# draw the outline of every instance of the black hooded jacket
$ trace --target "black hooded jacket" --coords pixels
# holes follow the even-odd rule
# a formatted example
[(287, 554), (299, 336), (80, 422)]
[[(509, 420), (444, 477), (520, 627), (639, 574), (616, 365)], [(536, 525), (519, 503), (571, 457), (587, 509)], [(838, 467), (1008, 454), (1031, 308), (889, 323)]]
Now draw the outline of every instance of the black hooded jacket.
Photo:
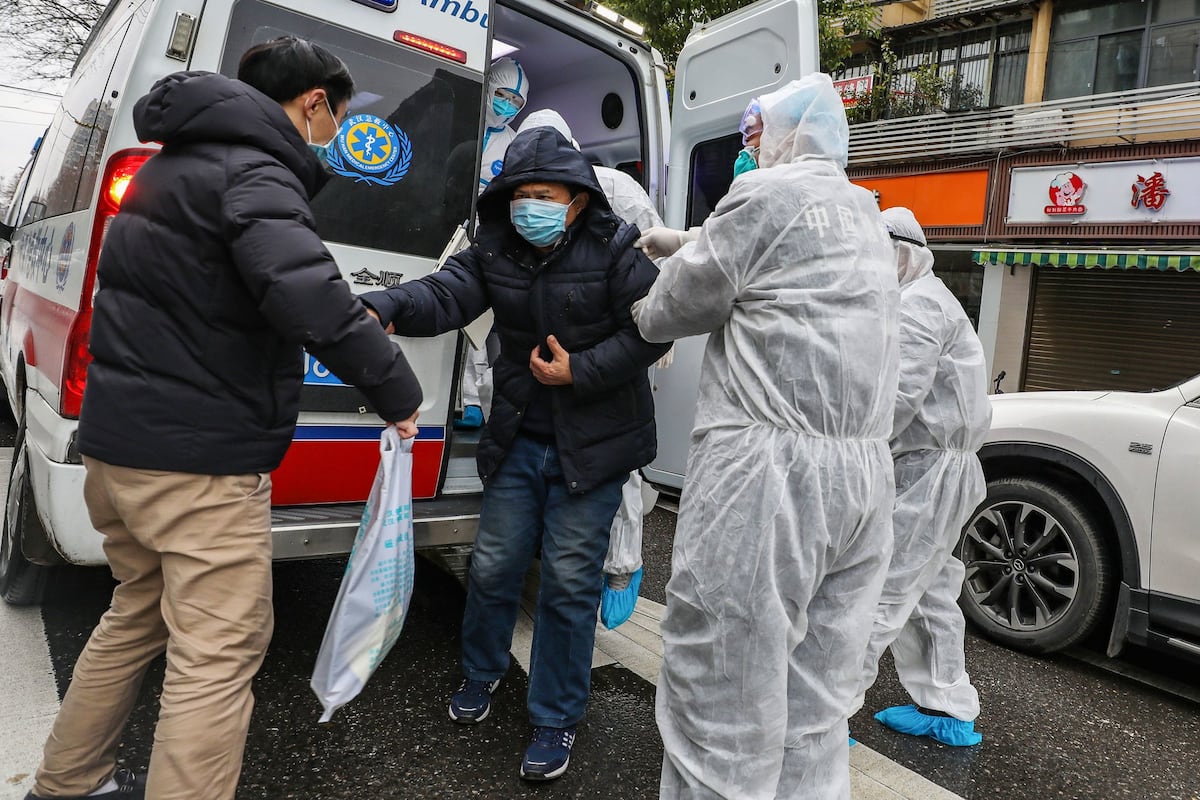
[[(588, 162), (563, 136), (551, 128), (537, 128), (518, 135), (507, 149), (503, 170), (480, 196), (478, 203), (479, 230), (473, 246), (451, 258), (442, 270), (395, 288), (362, 296), (401, 335), (430, 336), (461, 328), (491, 307), (502, 349), (494, 368), (494, 394), (490, 417), (478, 449), (479, 476), (486, 483), (506, 456), (532, 405), (549, 400), (554, 435), (568, 488), (578, 494), (649, 463), (657, 452), (653, 402), (646, 371), (669, 347), (642, 340), (631, 318), (631, 305), (646, 294), (657, 276), (657, 268), (633, 245), (639, 230), (620, 221), (612, 212)], [(558, 182), (588, 191), (591, 200), (557, 247), (542, 258), (517, 234), (508, 217), (513, 188), (531, 182)], [(545, 387), (535, 380), (528, 363), (534, 346), (542, 346), (551, 334), (569, 352), (573, 386)]]
[(90, 336), (92, 354), (79, 429), (79, 452), (108, 463), (135, 468), (209, 474), (245, 474), (275, 470), (292, 440), (299, 407), (304, 346), (344, 381), (360, 387), (386, 420), (408, 419), (421, 402), (421, 390), (407, 361), (353, 295), (316, 232), (308, 201), (323, 183), (321, 166), (280, 105), (246, 84), (212, 73), (180, 73), (163, 78), (133, 109), (138, 138), (164, 145), (137, 173), (107, 234), (98, 268), (99, 285)]

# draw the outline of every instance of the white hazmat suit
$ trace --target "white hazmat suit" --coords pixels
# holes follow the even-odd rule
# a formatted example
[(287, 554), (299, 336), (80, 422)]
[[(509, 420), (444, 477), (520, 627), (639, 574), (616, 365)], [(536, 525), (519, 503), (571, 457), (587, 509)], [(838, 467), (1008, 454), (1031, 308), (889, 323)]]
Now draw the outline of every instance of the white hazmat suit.
[[(516, 133), (508, 123), (517, 115), (528, 98), (529, 84), (523, 68), (515, 60), (505, 57), (494, 61), (488, 73), (487, 96), (485, 100), (485, 128), (478, 188), (481, 193), (502, 168), (505, 154)], [(477, 406), (485, 412), (490, 411), (491, 388), (490, 366), (486, 348), (469, 346), (463, 375), (462, 394), (464, 407)], [(500, 114), (495, 105), (498, 91), (509, 92), (518, 98), (517, 104)]]
[(659, 264), (660, 278), (633, 312), (643, 337), (660, 342), (708, 332), (662, 629), (664, 654), (655, 710), (665, 749), (661, 798), (849, 800), (847, 711), (860, 682), (863, 655), (891, 550), (892, 465), (888, 447), (897, 381), (898, 290), (891, 246), (873, 196), (846, 179), (848, 128), (840, 97), (827, 75), (811, 75), (760, 99), (765, 119), (758, 168), (737, 178), (693, 241)]
[(891, 445), (895, 466), (894, 552), (875, 619), (863, 671), (862, 685), (853, 712), (862, 706), (864, 692), (874, 683), (882, 650), (891, 647), (900, 682), (918, 706), (941, 712), (963, 721), (973, 721), (979, 713), (979, 699), (964, 667), (964, 617), (957, 603), (964, 577), (964, 565), (952, 554), (964, 525), (985, 496), (985, 480), (977, 452), (989, 430), (991, 415), (984, 351), (959, 301), (933, 272), (933, 258), (920, 227), (909, 209), (896, 208), (883, 212), (893, 236), (901, 290), (900, 374)]
[[(505, 153), (516, 133), (509, 124), (528, 100), (529, 84), (523, 68), (515, 60), (506, 57), (494, 61), (488, 73), (488, 95), (485, 101), (485, 127), (480, 176), (478, 189), (480, 193), (502, 169)], [(518, 105), (508, 113), (499, 113), (493, 104), (498, 91), (510, 92), (519, 98)]]

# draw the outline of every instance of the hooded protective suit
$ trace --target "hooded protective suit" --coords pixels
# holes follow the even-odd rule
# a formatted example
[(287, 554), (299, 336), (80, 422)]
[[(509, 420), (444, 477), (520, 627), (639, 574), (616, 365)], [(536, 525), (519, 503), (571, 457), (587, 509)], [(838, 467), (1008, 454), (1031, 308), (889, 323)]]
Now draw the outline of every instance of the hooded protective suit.
[(488, 73), (487, 95), (485, 99), (485, 128), (479, 184), (479, 191), (483, 190), (502, 169), (505, 154), (516, 133), (508, 123), (519, 113), (520, 107), (508, 114), (499, 114), (492, 105), (497, 91), (503, 89), (520, 96), (522, 104), (528, 100), (529, 84), (523, 68), (515, 60), (506, 57), (494, 61)]
[(891, 549), (892, 464), (888, 449), (897, 381), (898, 290), (890, 243), (872, 195), (846, 180), (848, 127), (840, 98), (826, 75), (811, 75), (760, 99), (764, 117), (759, 169), (739, 177), (700, 230), (698, 239), (660, 263), (660, 278), (633, 312), (643, 337), (658, 342), (709, 332), (662, 625), (664, 656), (655, 712), (665, 748), (662, 798), (850, 798), (846, 718), (861, 677), (862, 660)]
[(889, 209), (883, 215), (895, 239), (895, 257), (901, 285), (900, 375), (891, 445), (895, 463), (896, 501), (893, 515), (895, 546), (864, 664), (862, 685), (853, 710), (861, 707), (864, 693), (876, 679), (879, 657), (890, 644), (901, 683), (917, 704), (965, 721), (974, 720), (979, 711), (978, 695), (964, 668), (964, 619), (957, 602), (964, 576), (964, 566), (952, 553), (964, 525), (985, 496), (985, 480), (977, 453), (990, 427), (991, 413), (983, 348), (960, 303), (933, 272), (933, 255), (924, 245), (924, 235), (909, 209)]
[[(625, 221), (637, 227), (643, 232), (653, 227), (664, 225), (662, 220), (644, 188), (631, 176), (620, 170), (600, 165), (592, 165), (597, 181), (611, 205), (614, 213)], [(546, 109), (530, 113), (521, 124), (518, 133), (533, 127), (553, 127), (579, 149), (579, 144), (573, 137), (570, 127), (557, 111)]]
[[(508, 123), (519, 113), (520, 107), (510, 109), (511, 113), (499, 114), (493, 105), (497, 90), (505, 89), (521, 97), (521, 106), (527, 101), (529, 85), (524, 70), (518, 62), (508, 57), (494, 61), (488, 73), (487, 96), (485, 100), (485, 128), (478, 191), (482, 192), (502, 169), (506, 152), (516, 133)], [(462, 395), (464, 407), (475, 406), (490, 414), (490, 396), (492, 391), (489, 360), (486, 348), (469, 347), (463, 376)]]

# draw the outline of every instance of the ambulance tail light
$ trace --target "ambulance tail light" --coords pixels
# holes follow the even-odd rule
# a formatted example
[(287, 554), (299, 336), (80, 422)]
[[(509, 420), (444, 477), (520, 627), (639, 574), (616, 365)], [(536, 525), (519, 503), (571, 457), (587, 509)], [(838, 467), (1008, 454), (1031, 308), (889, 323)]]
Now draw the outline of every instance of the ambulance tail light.
[(397, 30), (393, 36), (394, 41), (422, 51), (437, 56), (462, 64), (466, 64), (468, 57), (465, 51), (408, 32)]
[(89, 332), (92, 319), (92, 303), (95, 291), (96, 271), (103, 242), (113, 219), (118, 212), (135, 173), (157, 151), (149, 149), (130, 149), (118, 152), (111, 157), (104, 172), (96, 207), (86, 263), (79, 309), (69, 329), (63, 361), (63, 377), (60, 394), (60, 414), (67, 418), (78, 418), (81, 409), (87, 369), (91, 361)]

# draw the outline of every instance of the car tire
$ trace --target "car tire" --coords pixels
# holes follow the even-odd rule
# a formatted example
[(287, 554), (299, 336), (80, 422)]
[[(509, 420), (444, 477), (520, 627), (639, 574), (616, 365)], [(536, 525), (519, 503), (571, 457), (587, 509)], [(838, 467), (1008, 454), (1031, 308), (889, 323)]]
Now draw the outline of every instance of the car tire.
[(1004, 478), (989, 482), (986, 498), (965, 528), (955, 553), (967, 567), (960, 604), (965, 616), (989, 638), (1012, 648), (1040, 655), (1060, 650), (1086, 638), (1103, 618), (1112, 594), (1113, 563), (1095, 519), (1081, 503), (1061, 488), (1038, 479)]
[(0, 532), (0, 597), (11, 605), (35, 605), (43, 600), (49, 575), (53, 568), (35, 564), (26, 559), (22, 551), (21, 541), (27, 525), (40, 525), (29, 475), (24, 419), (18, 427), (5, 505), (3, 528)]

